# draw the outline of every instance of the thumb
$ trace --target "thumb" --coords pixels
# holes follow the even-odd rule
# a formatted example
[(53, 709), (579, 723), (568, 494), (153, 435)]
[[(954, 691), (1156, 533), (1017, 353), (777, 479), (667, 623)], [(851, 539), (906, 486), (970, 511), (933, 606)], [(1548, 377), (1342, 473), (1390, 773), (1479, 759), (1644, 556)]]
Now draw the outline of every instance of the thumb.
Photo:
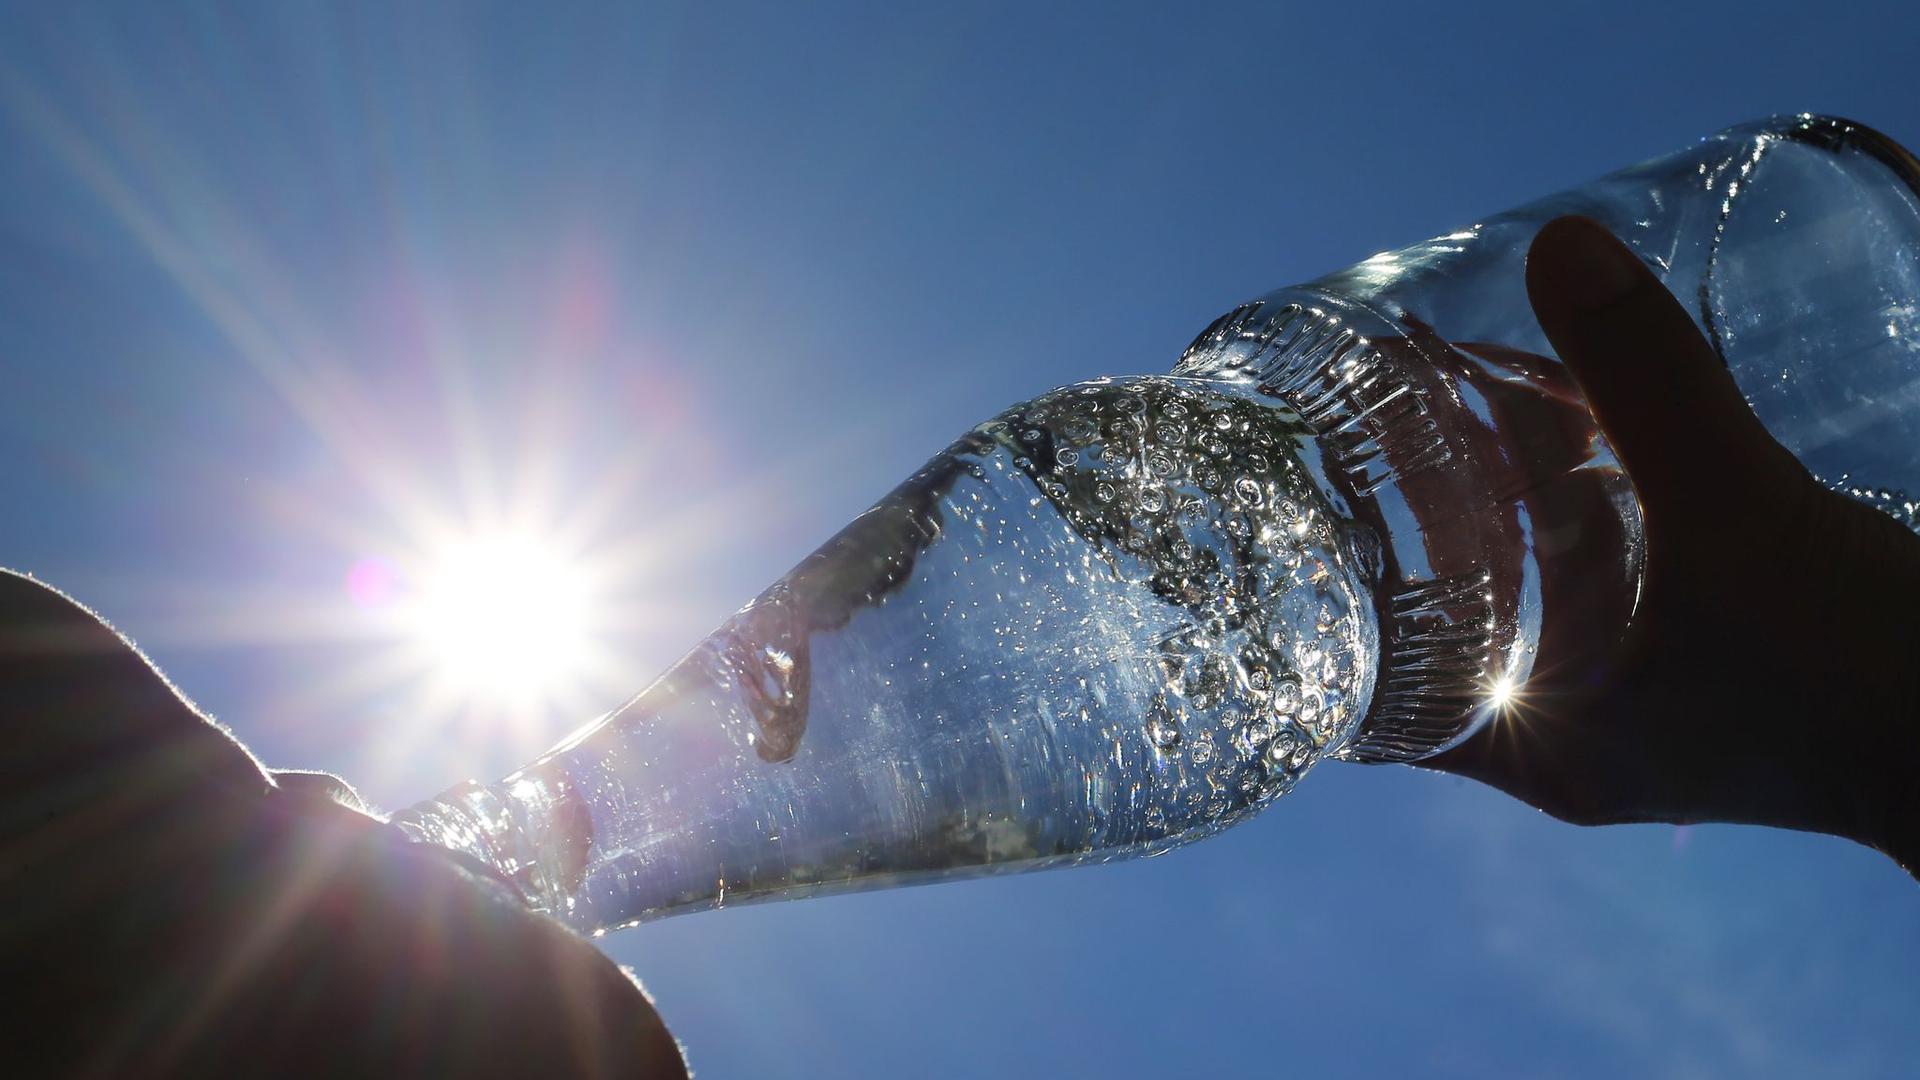
[(1699, 499), (1705, 489), (1736, 487), (1755, 476), (1757, 464), (1786, 458), (1750, 410), (1729, 371), (1678, 302), (1633, 251), (1593, 220), (1570, 216), (1551, 221), (1536, 237), (1527, 256), (1526, 277), (1530, 300), (1544, 333), (1578, 380), (1601, 427), (1644, 500), (1673, 507)]

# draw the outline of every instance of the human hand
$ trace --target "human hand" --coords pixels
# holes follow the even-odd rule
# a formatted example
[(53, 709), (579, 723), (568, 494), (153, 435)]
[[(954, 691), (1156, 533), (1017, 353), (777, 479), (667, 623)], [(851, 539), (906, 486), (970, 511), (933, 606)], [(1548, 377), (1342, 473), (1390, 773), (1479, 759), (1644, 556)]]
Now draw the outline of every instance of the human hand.
[(1580, 824), (1711, 821), (1749, 823), (1831, 833), (1875, 846), (1912, 871), (1920, 858), (1915, 815), (1920, 812), (1920, 636), (1912, 615), (1920, 601), (1920, 538), (1886, 515), (1823, 487), (1758, 423), (1727, 369), (1678, 303), (1636, 256), (1595, 222), (1569, 216), (1543, 227), (1528, 255), (1527, 282), (1534, 311), (1555, 349), (1578, 379), (1596, 418), (1633, 482), (1644, 512), (1647, 548), (1645, 584), (1615, 678), (1596, 696), (1556, 692), (1550, 671), (1537, 674), (1524, 700), (1461, 746), (1421, 763), (1490, 784), (1557, 817)]
[(7, 898), (0, 942), (15, 995), (1, 1015), (13, 1075), (463, 1075), (685, 1076), (678, 1050), (639, 987), (590, 943), (531, 911), (484, 874), (358, 810), (349, 788), (322, 774), (268, 774), (242, 748), (183, 701), (133, 647), (77, 604), (29, 579), (0, 571), (0, 714), (10, 741), (0, 755), (0, 876)]

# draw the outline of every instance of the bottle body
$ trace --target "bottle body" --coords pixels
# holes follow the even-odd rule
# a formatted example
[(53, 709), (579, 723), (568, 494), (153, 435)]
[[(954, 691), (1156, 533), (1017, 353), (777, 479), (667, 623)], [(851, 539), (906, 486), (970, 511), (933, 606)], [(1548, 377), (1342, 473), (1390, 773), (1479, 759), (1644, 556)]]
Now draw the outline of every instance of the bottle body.
[(759, 597), (636, 698), (499, 784), (463, 784), (396, 817), (413, 836), (466, 851), (499, 870), (533, 903), (591, 931), (723, 904), (1150, 854), (1229, 826), (1280, 795), (1320, 758), (1414, 761), (1456, 744), (1524, 697), (1541, 671), (1570, 688), (1601, 685), (1634, 612), (1644, 552), (1638, 503), (1570, 377), (1546, 344), (1524, 297), (1524, 253), (1539, 225), (1562, 213), (1587, 213), (1623, 236), (1690, 305), (1770, 430), (1817, 474), (1912, 521), (1920, 467), (1920, 168), (1883, 136), (1839, 121), (1801, 116), (1733, 129), (1674, 155), (1235, 309), (1201, 333), (1170, 376), (1101, 380), (1034, 399), (974, 429)]

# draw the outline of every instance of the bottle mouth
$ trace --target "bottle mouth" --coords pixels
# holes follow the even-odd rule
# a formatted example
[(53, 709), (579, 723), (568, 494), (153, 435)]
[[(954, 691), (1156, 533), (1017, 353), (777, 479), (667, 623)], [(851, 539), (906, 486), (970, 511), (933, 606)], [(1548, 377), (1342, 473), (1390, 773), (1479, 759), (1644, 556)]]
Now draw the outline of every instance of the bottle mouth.
[(539, 856), (539, 848), (526, 833), (524, 810), (493, 787), (469, 780), (458, 784), (439, 795), (393, 815), (389, 822), (411, 839), (440, 848), (462, 862), (485, 868), (488, 877), (508, 888), (519, 900), (531, 907), (557, 914), (554, 904), (558, 895)]

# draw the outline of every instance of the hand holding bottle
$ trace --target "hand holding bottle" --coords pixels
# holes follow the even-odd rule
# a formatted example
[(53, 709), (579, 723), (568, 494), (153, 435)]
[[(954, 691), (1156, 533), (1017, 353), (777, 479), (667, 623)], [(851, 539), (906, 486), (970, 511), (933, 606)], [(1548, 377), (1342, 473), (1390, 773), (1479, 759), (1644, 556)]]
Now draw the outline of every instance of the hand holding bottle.
[(1542, 229), (1527, 258), (1527, 285), (1535, 311), (1554, 348), (1579, 379), (1598, 420), (1633, 481), (1645, 514), (1647, 574), (1623, 657), (1604, 685), (1570, 685), (1541, 670), (1503, 715), (1465, 744), (1422, 763), (1481, 780), (1560, 818), (1582, 824), (1719, 821), (1751, 823), (1831, 833), (1877, 847), (1911, 870), (1920, 854), (1916, 838), (1920, 634), (1911, 621), (1920, 595), (1920, 538), (1886, 515), (1827, 489), (1769, 436), (1688, 314), (1632, 253), (1591, 220), (1562, 217)]

